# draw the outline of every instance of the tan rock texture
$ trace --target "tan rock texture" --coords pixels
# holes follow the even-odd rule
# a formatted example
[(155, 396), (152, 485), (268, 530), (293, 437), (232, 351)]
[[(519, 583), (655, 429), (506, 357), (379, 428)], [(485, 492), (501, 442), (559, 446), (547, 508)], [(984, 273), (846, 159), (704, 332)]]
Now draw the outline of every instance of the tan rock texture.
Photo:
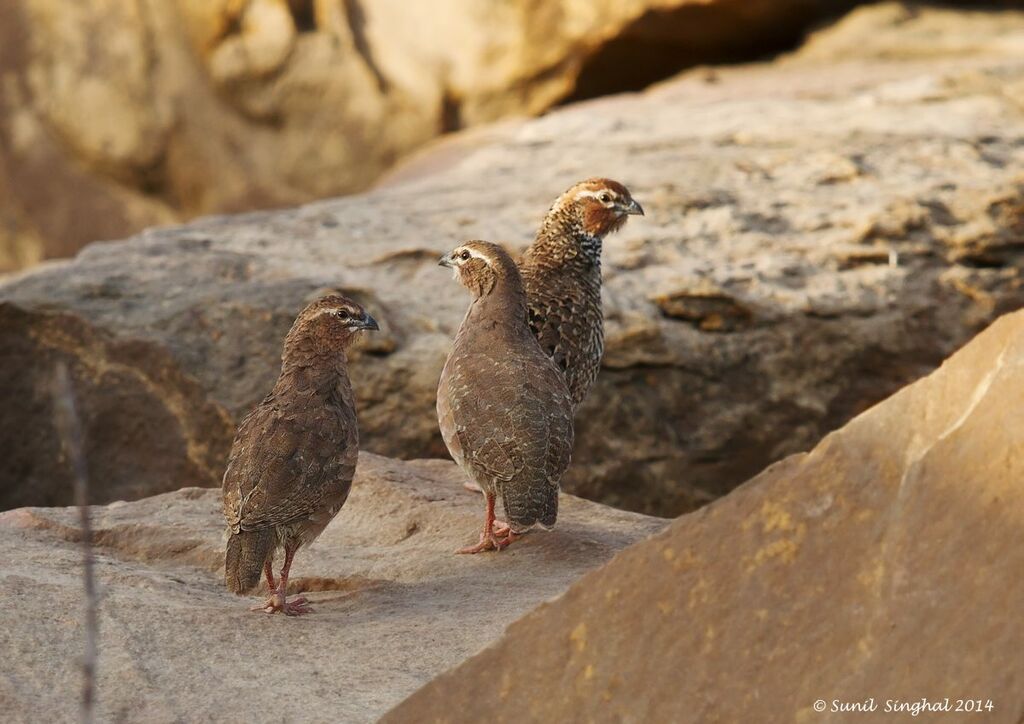
[[(135, 502), (93, 508), (100, 599), (97, 721), (316, 721), (371, 722), (427, 681), (493, 642), (510, 622), (566, 589), (577, 577), (607, 561), (616, 551), (662, 528), (666, 521), (615, 510), (564, 495), (559, 527), (550, 533), (531, 534), (500, 554), (457, 557), (452, 550), (476, 539), (482, 502), (462, 489), (455, 464), (438, 460), (403, 462), (362, 455), (349, 502), (312, 548), (301, 551), (292, 570), (295, 590), (305, 590), (316, 611), (299, 619), (249, 612), (258, 597), (235, 597), (223, 587), (223, 522), (218, 491), (190, 488)], [(77, 510), (29, 508), (0, 513), (0, 540), (6, 552), (0, 565), (0, 597), (6, 610), (0, 640), (5, 660), (0, 689), (6, 717), (12, 721), (77, 720), (80, 656), (83, 649), (81, 559)]]
[[(608, 240), (605, 252), (606, 358), (597, 385), (578, 415), (574, 461), (564, 482), (569, 491), (621, 507), (670, 515), (705, 504), (788, 454), (809, 449), (827, 433), (933, 368), (993, 319), (1024, 304), (1024, 145), (1024, 63), (1014, 49), (1024, 42), (1024, 13), (975, 13), (881, 5), (858, 11), (782, 62), (686, 74), (647, 93), (577, 104), (535, 120), (479, 128), (419, 157), (378, 191), (292, 210), (207, 219), (185, 227), (149, 232), (126, 242), (90, 246), (74, 262), (57, 262), (0, 284), (0, 358), (0, 447), (15, 452), (0, 459), (0, 505), (70, 502), (70, 486), (53, 467), (54, 434), (45, 393), (52, 359), (66, 358), (83, 390), (86, 427), (99, 441), (90, 457), (99, 502), (126, 496), (123, 490), (166, 491), (187, 483), (217, 486), (235, 421), (262, 398), (277, 376), (281, 341), (305, 299), (318, 289), (337, 286), (366, 305), (383, 326), (352, 359), (364, 448), (394, 457), (445, 456), (433, 410), (438, 376), (468, 299), (436, 264), (439, 255), (467, 238), (485, 238), (523, 250), (552, 199), (579, 178), (606, 174), (627, 184), (648, 213)], [(898, 59), (903, 42), (926, 31), (963, 50), (923, 61)], [(889, 38), (889, 50), (842, 62), (818, 59), (829, 46), (850, 46), (856, 37)], [(104, 357), (49, 331), (65, 325), (100, 344)], [(139, 355), (120, 376), (104, 361), (123, 348)], [(120, 409), (119, 428), (152, 430), (134, 439), (103, 434)], [(124, 456), (144, 458), (129, 475), (118, 461)], [(39, 492), (64, 490), (60, 499)]]
[(687, 64), (787, 47), (814, 21), (848, 2), (799, 0), (556, 0), (442, 0), (427, 3), (400, 0), (38, 0), (6, 0), (0, 8), (0, 272), (27, 266), (45, 258), (69, 256), (91, 240), (123, 237), (145, 227), (208, 213), (287, 205), (364, 188), (399, 157), (441, 132), (505, 116), (537, 113), (577, 91), (593, 94), (641, 86)]
[[(1024, 595), (1024, 311), (1002, 318), (932, 374), (853, 420), (814, 449), (774, 465), (729, 496), (672, 523), (665, 531), (617, 555), (612, 562), (582, 579), (563, 596), (519, 619), (495, 645), (429, 684), (383, 718), (384, 722), (555, 721), (632, 722), (881, 722), (911, 715), (884, 712), (886, 701), (980, 699), (993, 705), (980, 715), (961, 712), (922, 714), (920, 721), (987, 721), (1014, 724), (1024, 718), (1024, 630), (1018, 625)], [(879, 709), (872, 713), (832, 712), (832, 702), (863, 702), (873, 697)], [(819, 698), (827, 703), (823, 714), (812, 708)]]

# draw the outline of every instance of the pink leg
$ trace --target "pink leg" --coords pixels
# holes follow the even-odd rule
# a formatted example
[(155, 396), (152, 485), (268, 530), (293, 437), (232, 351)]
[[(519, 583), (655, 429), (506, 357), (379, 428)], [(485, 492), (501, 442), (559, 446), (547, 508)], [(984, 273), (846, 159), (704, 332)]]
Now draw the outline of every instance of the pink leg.
[(265, 564), (264, 569), (264, 573), (270, 593), (270, 597), (264, 601), (264, 603), (250, 608), (251, 611), (264, 611), (268, 613), (272, 613), (274, 609), (274, 599), (276, 595), (277, 589), (272, 567), (272, 560), (268, 560)]
[[(505, 537), (509, 535), (510, 531), (508, 524), (501, 520), (495, 519), (492, 526), (495, 536), (500, 537)], [(472, 492), (483, 493), (482, 489), (475, 481), (469, 480), (463, 483), (464, 488)]]
[(267, 580), (269, 591), (274, 592), (277, 587), (273, 573), (272, 564), (272, 560), (268, 560), (265, 564), (264, 569), (265, 576)]
[[(509, 524), (502, 520), (498, 520), (496, 517), (494, 527), (495, 531), (495, 535), (501, 538), (509, 535)], [(466, 482), (462, 483), (462, 486), (473, 493), (483, 493), (483, 488), (476, 484), (476, 482), (472, 480), (466, 480)]]
[[(262, 610), (267, 613), (275, 613), (280, 611), (290, 616), (295, 616), (312, 612), (305, 597), (299, 597), (291, 601), (287, 601), (287, 585), (291, 564), (297, 548), (285, 548), (285, 559), (280, 574), (280, 581), (273, 593), (270, 600), (262, 607), (254, 610)], [(268, 583), (272, 583), (272, 572), (268, 571)]]
[(503, 529), (501, 533), (495, 531), (496, 520), (494, 512), (496, 497), (493, 493), (485, 493), (486, 507), (484, 526), (478, 544), (458, 549), (455, 553), (462, 554), (473, 554), (490, 550), (501, 551), (520, 536), (511, 531), (507, 524), (501, 523), (499, 530)]

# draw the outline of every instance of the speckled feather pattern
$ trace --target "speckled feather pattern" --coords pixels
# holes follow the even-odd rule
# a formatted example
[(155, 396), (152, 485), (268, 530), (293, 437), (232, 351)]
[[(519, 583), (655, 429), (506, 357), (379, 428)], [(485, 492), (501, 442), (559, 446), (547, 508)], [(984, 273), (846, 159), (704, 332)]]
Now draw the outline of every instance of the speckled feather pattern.
[(299, 318), (286, 341), (281, 374), (272, 392), (244, 418), (236, 435), (222, 484), (224, 516), (230, 533), (273, 529), (278, 546), (298, 547), (313, 542), (342, 507), (348, 495), (356, 465), (358, 449), (358, 430), (354, 397), (348, 375), (345, 348), (350, 333), (346, 330), (324, 328), (327, 323), (306, 324)]
[(530, 326), (541, 347), (564, 373), (574, 406), (581, 404), (597, 379), (604, 350), (603, 317), (601, 299), (601, 254), (603, 237), (621, 227), (626, 219), (598, 206), (574, 203), (571, 195), (574, 190), (589, 183), (610, 185), (628, 199), (628, 191), (618, 183), (600, 179), (580, 184), (566, 192), (549, 210), (533, 243), (527, 250), (519, 266), (528, 300)]
[(597, 378), (604, 350), (603, 316), (601, 301), (601, 279), (599, 251), (593, 258), (583, 255), (560, 259), (538, 252), (538, 247), (531, 247), (524, 257), (521, 268), (529, 306), (529, 325), (541, 347), (563, 373), (575, 408), (583, 402)]
[(550, 528), (557, 519), (558, 484), (569, 464), (573, 438), (571, 399), (560, 371), (540, 348), (527, 325), (525, 296), (515, 266), (503, 251), (494, 246), (492, 252), (501, 254), (508, 263), (500, 277), (490, 283), (463, 279), (466, 286), (484, 293), (472, 301), (441, 375), (437, 403), (439, 422), (444, 440), (457, 464), (485, 491), (500, 495), (507, 520), (514, 532), (522, 532), (537, 524)]

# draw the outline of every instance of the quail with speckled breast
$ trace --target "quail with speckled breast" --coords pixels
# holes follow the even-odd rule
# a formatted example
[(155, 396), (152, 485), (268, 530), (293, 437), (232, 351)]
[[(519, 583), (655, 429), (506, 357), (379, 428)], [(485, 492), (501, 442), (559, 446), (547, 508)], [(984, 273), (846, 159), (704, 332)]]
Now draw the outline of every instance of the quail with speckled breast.
[[(526, 296), (517, 266), (502, 248), (489, 242), (469, 241), (442, 257), (439, 263), (450, 268), (473, 297), (438, 382), (437, 410), (441, 432), (451, 456), (472, 481), (481, 487), (486, 497), (485, 521), (478, 543), (459, 550), (461, 554), (503, 549), (536, 524), (549, 529), (557, 521), (559, 481), (568, 467), (573, 442), (572, 401), (561, 372), (541, 348), (528, 325)], [(496, 521), (494, 512), (496, 496), (502, 499), (506, 522)]]
[[(603, 238), (623, 226), (629, 215), (644, 215), (643, 209), (620, 182), (604, 178), (591, 178), (575, 184), (558, 198), (544, 217), (535, 239), (518, 264), (528, 301), (529, 326), (542, 348), (563, 373), (572, 398), (574, 411), (584, 401), (597, 378), (604, 350), (603, 314), (601, 300), (601, 257)], [(471, 480), (464, 485), (468, 490), (480, 492), (479, 487)]]
[(534, 241), (526, 251), (519, 265), (529, 305), (529, 324), (541, 347), (564, 373), (575, 409), (584, 401), (598, 376), (604, 349), (603, 316), (601, 301), (601, 257), (603, 238), (623, 226), (629, 215), (643, 215), (644, 211), (622, 184), (606, 178), (591, 178), (574, 185), (558, 198), (545, 216)]
[[(346, 502), (357, 463), (358, 431), (354, 396), (347, 370), (347, 350), (360, 330), (378, 330), (378, 324), (361, 305), (341, 295), (330, 295), (313, 302), (299, 314), (285, 340), (280, 375), (271, 393), (242, 420), (232, 447), (222, 485), (223, 511), (228, 529), (225, 563), (225, 585), (238, 595), (255, 589), (264, 573), (271, 595), (267, 601), (253, 610), (298, 616), (311, 610), (305, 598), (287, 599), (287, 584), (293, 557), (298, 549), (316, 539)], [(274, 553), (281, 548), (285, 557), (277, 582), (273, 572)]]

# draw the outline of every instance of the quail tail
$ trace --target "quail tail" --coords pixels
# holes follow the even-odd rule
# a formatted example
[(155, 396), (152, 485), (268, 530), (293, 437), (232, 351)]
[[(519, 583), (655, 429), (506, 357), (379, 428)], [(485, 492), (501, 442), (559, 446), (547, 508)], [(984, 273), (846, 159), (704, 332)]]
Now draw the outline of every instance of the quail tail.
[(273, 528), (255, 531), (246, 531), (231, 534), (227, 544), (225, 560), (225, 582), (229, 590), (237, 594), (242, 594), (250, 591), (258, 585), (266, 563), (273, 554), (276, 543), (276, 535)]
[(527, 491), (526, 494), (505, 491), (502, 500), (507, 522), (513, 532), (522, 533), (538, 524), (545, 528), (552, 528), (557, 521), (559, 488), (552, 485)]

